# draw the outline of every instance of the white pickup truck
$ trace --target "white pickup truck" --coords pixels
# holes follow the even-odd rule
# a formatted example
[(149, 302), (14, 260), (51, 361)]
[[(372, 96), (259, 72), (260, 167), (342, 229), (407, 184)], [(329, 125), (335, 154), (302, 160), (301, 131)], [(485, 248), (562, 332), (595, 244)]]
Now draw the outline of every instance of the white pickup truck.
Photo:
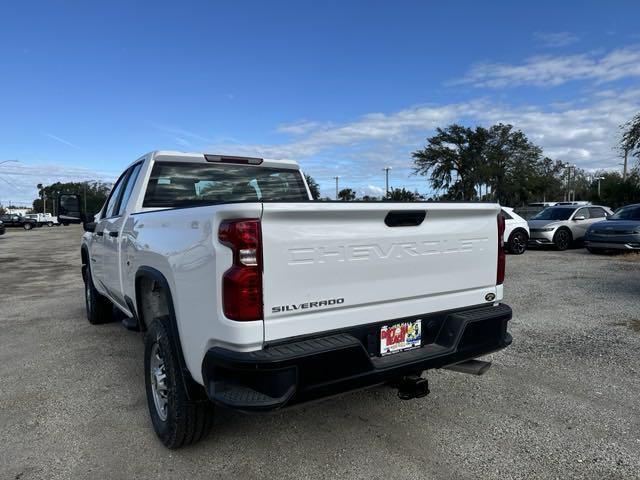
[(467, 373), (482, 374), (491, 364), (474, 359), (511, 344), (507, 326), (512, 310), (502, 302), (505, 260), (503, 244), (504, 219), (496, 203), (313, 202), (297, 163), (253, 158), (157, 151), (136, 160), (117, 181), (104, 207), (91, 222), (80, 209), (81, 198), (73, 194), (59, 195), (60, 223), (84, 223), (81, 255), (88, 320), (95, 324), (111, 321), (113, 305), (126, 315), (126, 327), (145, 333), (145, 379), (149, 411), (155, 431), (166, 446), (173, 449), (201, 439), (211, 430), (214, 405), (248, 411), (264, 411), (380, 383), (394, 384), (401, 398), (414, 398), (429, 393), (422, 371), (440, 367)]

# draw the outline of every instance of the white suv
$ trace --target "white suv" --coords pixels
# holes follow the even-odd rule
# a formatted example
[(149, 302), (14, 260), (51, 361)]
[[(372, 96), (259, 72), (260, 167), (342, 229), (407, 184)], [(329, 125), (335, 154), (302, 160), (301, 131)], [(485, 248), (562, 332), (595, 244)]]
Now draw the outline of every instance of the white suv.
[(505, 221), (504, 242), (508, 251), (513, 254), (522, 254), (526, 251), (527, 245), (530, 235), (529, 227), (526, 220), (514, 212), (514, 208), (505, 207), (501, 207)]

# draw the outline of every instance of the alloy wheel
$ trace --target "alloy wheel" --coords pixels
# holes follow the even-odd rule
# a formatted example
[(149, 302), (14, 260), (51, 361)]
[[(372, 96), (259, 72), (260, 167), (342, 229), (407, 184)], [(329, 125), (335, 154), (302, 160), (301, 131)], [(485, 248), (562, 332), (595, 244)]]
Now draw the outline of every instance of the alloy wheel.
[(569, 246), (570, 241), (569, 234), (564, 230), (562, 230), (557, 233), (557, 238), (556, 244), (559, 250), (566, 250)]
[(524, 234), (518, 231), (513, 237), (511, 243), (511, 248), (514, 254), (521, 254), (525, 252), (526, 248), (526, 239)]
[(167, 420), (168, 412), (168, 398), (169, 390), (167, 382), (166, 367), (159, 344), (157, 342), (152, 345), (149, 367), (149, 372), (151, 383), (152, 395), (157, 415), (163, 422)]

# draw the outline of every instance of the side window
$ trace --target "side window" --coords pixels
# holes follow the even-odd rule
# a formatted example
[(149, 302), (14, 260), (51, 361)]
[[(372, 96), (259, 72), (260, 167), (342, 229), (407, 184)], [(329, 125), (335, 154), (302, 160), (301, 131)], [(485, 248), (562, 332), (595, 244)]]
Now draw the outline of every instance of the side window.
[(143, 163), (139, 163), (131, 167), (129, 176), (126, 182), (122, 196), (118, 206), (117, 215), (121, 215), (124, 211), (129, 200), (134, 186), (137, 180), (140, 171)]
[(105, 214), (104, 218), (108, 218), (112, 217), (117, 213), (113, 213), (116, 211), (116, 206), (126, 178), (128, 171), (124, 172), (116, 183), (110, 194), (109, 198), (106, 205)]
[(514, 218), (505, 210), (503, 209), (502, 208), (501, 212), (503, 216), (506, 220), (510, 220)]
[(584, 216), (585, 219), (589, 219), (590, 217), (588, 208), (580, 208), (575, 214), (573, 218), (579, 217), (580, 216)]
[(606, 213), (603, 209), (596, 207), (591, 207), (593, 208), (589, 208), (590, 217), (593, 218), (604, 218), (606, 217)]

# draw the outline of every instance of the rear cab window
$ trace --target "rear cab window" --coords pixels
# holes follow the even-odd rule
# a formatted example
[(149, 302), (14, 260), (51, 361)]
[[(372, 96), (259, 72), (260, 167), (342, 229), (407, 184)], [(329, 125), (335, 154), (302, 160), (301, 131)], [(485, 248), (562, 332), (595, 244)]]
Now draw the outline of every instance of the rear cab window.
[(152, 169), (144, 199), (143, 207), (178, 207), (243, 202), (270, 202), (274, 201), (305, 202), (310, 200), (300, 172), (295, 169), (264, 167), (249, 165), (188, 163), (184, 162), (156, 162)]

